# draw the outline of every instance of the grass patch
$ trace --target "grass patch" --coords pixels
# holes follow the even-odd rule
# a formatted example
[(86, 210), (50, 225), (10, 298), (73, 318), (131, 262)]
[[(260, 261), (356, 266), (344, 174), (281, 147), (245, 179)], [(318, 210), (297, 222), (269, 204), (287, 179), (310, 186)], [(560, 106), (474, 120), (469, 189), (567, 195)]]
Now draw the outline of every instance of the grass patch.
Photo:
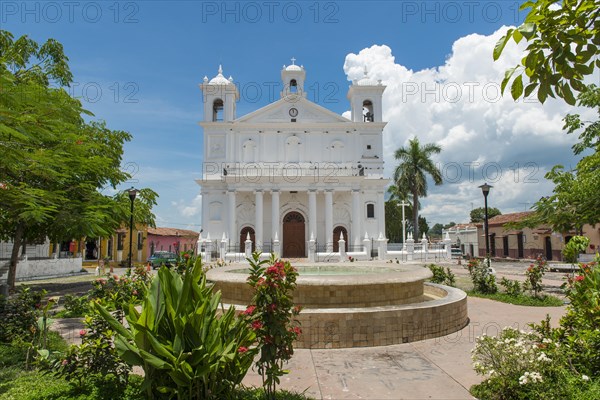
[(483, 294), (478, 292), (472, 291), (467, 291), (468, 296), (474, 297), (485, 298), (510, 304), (526, 306), (543, 307), (554, 307), (563, 306), (564, 304), (563, 300), (551, 295), (544, 295), (540, 297), (535, 297), (521, 294), (516, 296), (509, 295), (505, 293)]
[[(22, 345), (0, 343), (0, 399), (5, 400), (141, 400), (146, 398), (141, 391), (142, 377), (132, 374), (129, 378), (129, 383), (124, 393), (117, 393), (110, 379), (98, 384), (87, 383), (82, 387), (77, 387), (62, 379), (35, 369), (27, 370), (25, 363), (28, 349)], [(240, 400), (265, 400), (265, 395), (262, 388), (241, 388), (234, 391), (231, 399)], [(65, 340), (56, 332), (49, 331), (48, 336), (48, 348), (52, 351), (67, 351), (68, 345)], [(294, 393), (279, 389), (276, 394), (276, 400), (312, 400), (302, 393)]]

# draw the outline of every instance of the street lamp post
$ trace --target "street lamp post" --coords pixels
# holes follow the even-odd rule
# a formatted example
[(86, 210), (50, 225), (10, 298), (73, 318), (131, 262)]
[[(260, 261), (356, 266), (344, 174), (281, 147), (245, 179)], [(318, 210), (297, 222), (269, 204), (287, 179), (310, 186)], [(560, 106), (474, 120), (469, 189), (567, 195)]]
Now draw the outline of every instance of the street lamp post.
[(128, 266), (131, 270), (132, 266), (132, 251), (133, 233), (134, 211), (134, 201), (139, 191), (133, 187), (128, 190), (129, 198), (131, 203), (130, 208), (130, 225), (129, 230), (130, 228), (129, 247), (129, 259)]
[(484, 224), (485, 237), (486, 253), (488, 268), (490, 268), (490, 256), (491, 258), (490, 251), (489, 236), (488, 213), (488, 206), (487, 199), (489, 192), (492, 187), (486, 183), (478, 187), (482, 189), (484, 197), (484, 207), (485, 217), (484, 215), (485, 220)]

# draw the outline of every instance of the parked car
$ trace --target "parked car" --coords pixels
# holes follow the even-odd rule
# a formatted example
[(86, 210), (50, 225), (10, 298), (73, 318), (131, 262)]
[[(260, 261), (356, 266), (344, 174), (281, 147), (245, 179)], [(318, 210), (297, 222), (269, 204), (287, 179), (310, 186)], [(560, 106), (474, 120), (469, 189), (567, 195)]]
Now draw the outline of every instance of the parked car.
[(176, 254), (171, 252), (165, 251), (157, 251), (152, 254), (148, 261), (154, 270), (164, 265), (168, 267), (172, 267), (176, 264), (177, 258)]

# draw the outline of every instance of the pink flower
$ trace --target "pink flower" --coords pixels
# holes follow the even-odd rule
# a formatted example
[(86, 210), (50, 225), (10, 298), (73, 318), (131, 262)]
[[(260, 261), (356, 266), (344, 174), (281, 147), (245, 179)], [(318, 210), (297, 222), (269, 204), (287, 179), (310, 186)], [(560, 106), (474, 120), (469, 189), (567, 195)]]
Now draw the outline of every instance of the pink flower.
[(245, 315), (252, 315), (254, 312), (256, 308), (256, 306), (252, 305), (250, 307), (249, 305), (243, 313)]
[(248, 350), (248, 348), (243, 346), (241, 346), (238, 348), (238, 352), (242, 354), (247, 352)]
[(575, 277), (575, 281), (580, 282), (584, 280), (584, 276), (583, 275), (579, 275)]
[(81, 329), (79, 332), (80, 337), (81, 336), (85, 336), (87, 332), (85, 329)]
[(258, 321), (253, 321), (251, 325), (252, 329), (257, 330), (261, 329), (263, 326), (262, 322)]
[(274, 311), (276, 310), (277, 306), (276, 304), (272, 303), (273, 304), (269, 304), (268, 307), (269, 311), (273, 312)]
[(295, 333), (296, 335), (300, 335), (302, 332), (301, 328), (296, 326), (296, 327), (291, 328), (290, 331), (291, 332)]
[(138, 291), (137, 290), (133, 290), (132, 294), (135, 296), (139, 295), (138, 294)]
[(65, 359), (64, 359), (61, 364), (64, 366), (66, 366), (68, 363), (69, 362)]

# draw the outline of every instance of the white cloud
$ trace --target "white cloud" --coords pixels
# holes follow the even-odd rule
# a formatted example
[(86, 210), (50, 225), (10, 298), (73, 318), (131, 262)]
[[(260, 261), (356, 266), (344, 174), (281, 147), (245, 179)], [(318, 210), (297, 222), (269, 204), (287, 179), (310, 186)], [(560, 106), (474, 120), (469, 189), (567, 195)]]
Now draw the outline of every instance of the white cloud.
[(577, 137), (564, 134), (562, 118), (568, 113), (576, 111), (586, 115), (589, 110), (577, 110), (560, 101), (549, 99), (543, 106), (534, 99), (513, 101), (509, 94), (500, 96), (500, 84), (507, 69), (517, 64), (522, 56), (522, 48), (509, 44), (499, 62), (493, 62), (492, 53), (495, 44), (508, 28), (503, 27), (489, 36), (472, 34), (456, 40), (444, 65), (415, 72), (398, 63), (391, 49), (385, 45), (374, 45), (346, 57), (344, 68), (349, 80), (361, 78), (366, 65), (371, 79), (381, 79), (385, 85), (383, 119), (388, 122), (383, 137), (386, 176), (390, 176), (396, 163), (393, 157), (394, 151), (416, 135), (422, 143), (436, 142), (442, 146), (442, 153), (435, 158), (445, 174), (446, 182), (443, 186), (429, 186), (429, 195), (423, 202), (422, 214), (431, 222), (467, 221), (471, 207), (482, 207), (483, 197), (477, 186), (486, 181), (494, 186), (490, 195), (490, 206), (499, 207), (503, 212), (520, 211), (552, 190), (552, 185), (543, 178), (545, 172), (555, 163), (572, 164), (574, 159), (570, 147)]

